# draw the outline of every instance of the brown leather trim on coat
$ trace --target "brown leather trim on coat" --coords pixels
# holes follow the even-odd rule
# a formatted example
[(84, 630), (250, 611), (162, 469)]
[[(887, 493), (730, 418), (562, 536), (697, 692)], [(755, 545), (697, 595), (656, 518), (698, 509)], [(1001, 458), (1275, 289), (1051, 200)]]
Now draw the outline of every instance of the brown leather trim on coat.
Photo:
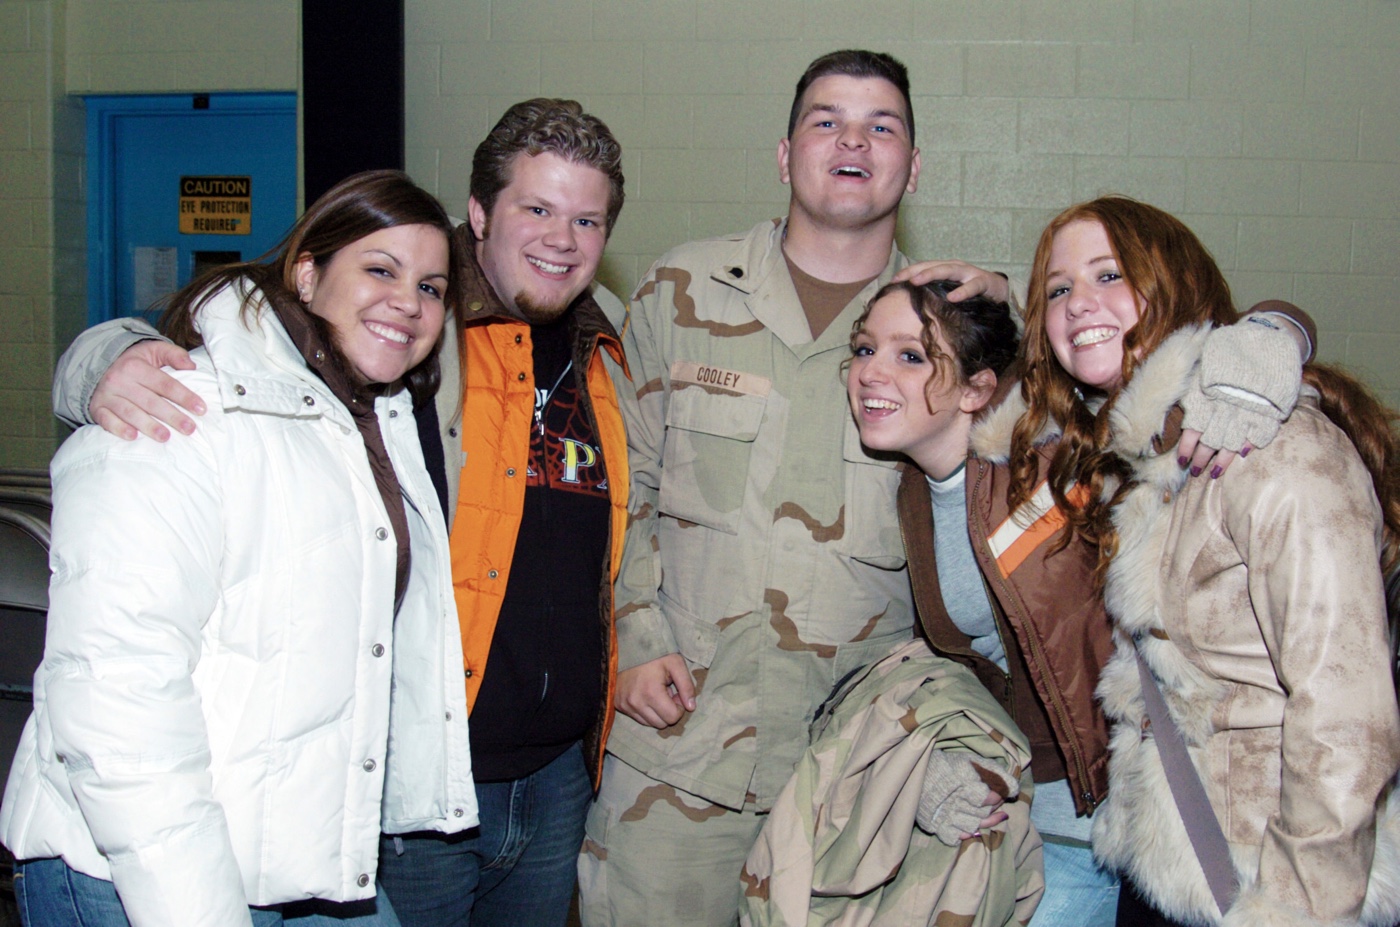
[(1066, 766), (1042, 701), (1031, 683), (1029, 670), (1017, 639), (999, 602), (988, 592), (995, 619), (1007, 657), (1009, 673), (971, 648), (971, 639), (955, 625), (947, 611), (938, 580), (930, 495), (925, 475), (915, 467), (905, 469), (898, 492), (898, 511), (920, 629), (934, 651), (969, 668), (1027, 736), (1032, 752), (1032, 772), (1035, 782), (1050, 782), (1066, 777)]
[[(1111, 626), (1101, 595), (1095, 591), (1092, 577), (1098, 556), (1086, 542), (1077, 539), (1063, 550), (1049, 554), (1050, 541), (1030, 555), (1009, 579), (1002, 576), (991, 555), (987, 540), (990, 532), (1008, 517), (1007, 489), (1009, 470), (975, 458), (969, 460), (967, 473), (969, 530), (984, 577), (1012, 629), (1034, 689), (1045, 709), (1064, 761), (1079, 813), (1089, 814), (1108, 792), (1108, 725), (1095, 694), (1101, 672), (1113, 650)], [(1038, 450), (1041, 479), (1047, 474), (1053, 443)]]

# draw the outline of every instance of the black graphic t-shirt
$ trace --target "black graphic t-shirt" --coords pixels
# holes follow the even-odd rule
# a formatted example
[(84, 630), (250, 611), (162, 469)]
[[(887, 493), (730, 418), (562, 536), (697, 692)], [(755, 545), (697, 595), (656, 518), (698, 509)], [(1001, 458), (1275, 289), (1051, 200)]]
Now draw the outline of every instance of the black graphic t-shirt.
[(579, 739), (597, 719), (602, 690), (603, 635), (608, 631), (599, 613), (599, 596), (605, 577), (609, 512), (607, 479), (592, 422), (580, 395), (581, 372), (573, 362), (568, 318), (555, 324), (532, 326), (536, 417), (532, 429), (524, 510), (504, 600), (470, 727), (474, 774), (479, 781), (517, 779), (543, 767)]

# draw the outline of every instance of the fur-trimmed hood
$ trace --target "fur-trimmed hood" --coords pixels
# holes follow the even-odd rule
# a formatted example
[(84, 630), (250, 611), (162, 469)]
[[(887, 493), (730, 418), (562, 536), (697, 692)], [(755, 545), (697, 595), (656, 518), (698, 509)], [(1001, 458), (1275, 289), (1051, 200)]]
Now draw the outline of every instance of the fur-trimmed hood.
[[(995, 464), (1006, 464), (1009, 460), (1013, 432), (1018, 421), (1028, 410), (1028, 406), (1018, 385), (1012, 387), (1001, 404), (990, 411), (975, 424), (970, 435), (970, 450), (976, 456)], [(1063, 430), (1052, 420), (1047, 420), (1046, 425), (1034, 443), (1038, 446), (1059, 438)]]

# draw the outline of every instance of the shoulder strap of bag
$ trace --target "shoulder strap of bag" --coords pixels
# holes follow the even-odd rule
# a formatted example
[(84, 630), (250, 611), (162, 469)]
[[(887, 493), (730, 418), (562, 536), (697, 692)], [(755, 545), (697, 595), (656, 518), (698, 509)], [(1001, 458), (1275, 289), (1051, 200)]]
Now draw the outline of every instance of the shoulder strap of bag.
[(1238, 880), (1230, 855), (1227, 842), (1195, 767), (1190, 758), (1182, 734), (1170, 715), (1155, 678), (1135, 646), (1135, 652), (1144, 700), (1165, 774), (1187, 833), (1212, 893), (1222, 915), (1228, 911), (1238, 892)]

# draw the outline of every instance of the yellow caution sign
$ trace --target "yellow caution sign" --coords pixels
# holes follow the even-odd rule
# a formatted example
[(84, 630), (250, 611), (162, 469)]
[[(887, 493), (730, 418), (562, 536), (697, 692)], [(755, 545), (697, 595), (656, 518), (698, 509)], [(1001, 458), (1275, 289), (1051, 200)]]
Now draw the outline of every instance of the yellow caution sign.
[(251, 178), (246, 176), (181, 176), (180, 181), (179, 210), (179, 230), (181, 234), (204, 234), (247, 235), (251, 233)]

